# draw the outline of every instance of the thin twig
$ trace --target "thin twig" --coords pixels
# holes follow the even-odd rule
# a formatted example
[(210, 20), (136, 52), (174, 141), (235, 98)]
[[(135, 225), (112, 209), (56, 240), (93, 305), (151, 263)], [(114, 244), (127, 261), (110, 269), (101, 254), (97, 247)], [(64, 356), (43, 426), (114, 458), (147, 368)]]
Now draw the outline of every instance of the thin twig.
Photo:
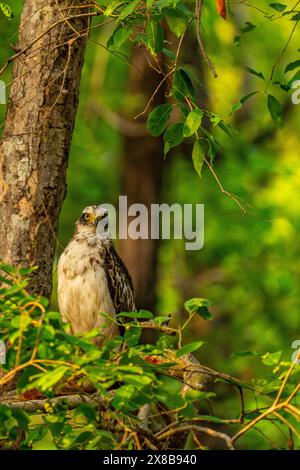
[(202, 11), (204, 0), (197, 0), (196, 3), (195, 11), (196, 21), (196, 33), (197, 39), (202, 56), (212, 72), (215, 78), (219, 77), (218, 76), (214, 66), (211, 61), (207, 53), (204, 45), (202, 39), (200, 32)]

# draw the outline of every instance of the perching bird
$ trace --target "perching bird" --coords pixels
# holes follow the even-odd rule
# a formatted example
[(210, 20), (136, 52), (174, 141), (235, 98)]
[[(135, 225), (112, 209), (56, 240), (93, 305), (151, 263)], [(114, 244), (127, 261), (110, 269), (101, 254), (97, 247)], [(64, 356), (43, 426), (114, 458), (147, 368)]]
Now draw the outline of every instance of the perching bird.
[[(83, 210), (79, 219), (76, 223), (76, 229), (73, 237), (63, 252), (58, 263), (58, 301), (63, 321), (70, 323), (72, 334), (88, 332), (95, 328), (100, 330), (102, 338), (96, 342), (101, 345), (105, 338), (112, 338), (120, 333), (116, 321), (116, 314), (120, 312), (135, 312), (134, 292), (131, 276), (115, 249), (109, 235), (108, 211), (100, 206), (89, 206)], [(100, 315), (105, 312), (106, 316)]]

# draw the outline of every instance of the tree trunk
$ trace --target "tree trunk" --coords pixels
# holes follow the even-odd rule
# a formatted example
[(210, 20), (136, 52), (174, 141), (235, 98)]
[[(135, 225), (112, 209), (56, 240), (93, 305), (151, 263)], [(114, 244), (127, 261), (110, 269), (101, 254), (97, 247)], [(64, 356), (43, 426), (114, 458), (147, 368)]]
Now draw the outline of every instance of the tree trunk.
[[(164, 164), (163, 155), (163, 140), (162, 136), (154, 138), (149, 135), (133, 136), (127, 135), (125, 139), (122, 166), (121, 194), (128, 196), (128, 206), (135, 203), (141, 203), (150, 209), (151, 203), (160, 203)], [(157, 264), (159, 240), (143, 239), (133, 240), (129, 238), (120, 242), (120, 252), (133, 278), (136, 295), (136, 305), (141, 308), (145, 308), (154, 311), (156, 300), (156, 290)], [(132, 59), (137, 68), (131, 66), (129, 81), (130, 93), (142, 93), (145, 100), (141, 105), (142, 109), (163, 77), (150, 68), (143, 51), (135, 48)], [(164, 86), (162, 86), (154, 99), (153, 107), (164, 102)], [(134, 116), (128, 116), (131, 120)]]
[[(65, 178), (69, 152), (77, 107), (80, 78), (83, 63), (87, 34), (77, 34), (89, 26), (89, 10), (73, 7), (86, 4), (81, 0), (50, 1), (46, 0), (25, 0), (22, 16), (9, 100), (7, 108), (4, 131), (0, 146), (1, 163), (0, 168), (0, 259), (16, 266), (39, 266), (38, 270), (32, 274), (29, 290), (49, 297), (51, 293), (52, 279), (52, 266), (55, 249), (58, 218), (66, 190)], [(71, 16), (85, 14), (76, 20)], [(63, 20), (63, 16), (68, 17), (68, 21)]]

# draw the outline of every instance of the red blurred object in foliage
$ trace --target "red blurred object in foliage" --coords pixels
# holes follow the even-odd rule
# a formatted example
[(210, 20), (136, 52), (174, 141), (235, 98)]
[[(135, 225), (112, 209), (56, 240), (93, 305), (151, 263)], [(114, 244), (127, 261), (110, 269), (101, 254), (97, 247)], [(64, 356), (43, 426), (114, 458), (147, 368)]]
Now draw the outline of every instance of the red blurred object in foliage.
[(37, 389), (36, 388), (26, 391), (22, 394), (22, 398), (25, 400), (35, 400), (39, 399), (43, 396), (41, 392)]
[(146, 356), (144, 357), (145, 361), (146, 361), (153, 364), (159, 364), (161, 362), (158, 357), (152, 356)]
[(217, 9), (220, 16), (224, 19), (228, 18), (227, 17), (226, 10), (226, 0), (217, 0)]

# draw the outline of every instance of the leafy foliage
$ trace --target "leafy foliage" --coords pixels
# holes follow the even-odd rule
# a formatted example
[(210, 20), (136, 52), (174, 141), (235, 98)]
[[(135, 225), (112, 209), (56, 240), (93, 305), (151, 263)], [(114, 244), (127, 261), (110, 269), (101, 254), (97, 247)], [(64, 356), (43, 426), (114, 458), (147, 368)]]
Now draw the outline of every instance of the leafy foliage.
[(9, 19), (13, 18), (14, 15), (12, 10), (8, 4), (4, 2), (1, 1), (0, 4), (0, 9), (7, 18)]
[[(25, 289), (31, 269), (18, 271), (7, 265), (1, 265), (3, 286), (0, 292), (0, 335), (7, 345), (7, 360), (2, 369), (0, 386), (5, 386), (13, 380), (17, 386), (18, 401), (7, 398), (5, 388), (0, 396), (0, 441), (2, 448), (14, 448), (16, 444), (23, 449), (40, 448), (47, 439), (56, 449), (107, 449), (158, 448), (162, 445), (172, 447), (176, 446), (170, 437), (176, 434), (180, 435), (180, 426), (191, 425), (191, 433), (196, 423), (209, 422), (235, 426), (235, 436), (219, 433), (215, 436), (223, 439), (226, 446), (230, 449), (240, 437), (262, 420), (272, 414), (272, 420), (293, 430), (300, 418), (300, 413), (296, 405), (298, 389), (297, 378), (299, 367), (294, 363), (281, 362), (281, 353), (266, 353), (261, 358), (264, 364), (271, 369), (268, 379), (242, 385), (240, 381), (197, 364), (190, 354), (202, 346), (203, 342), (199, 341), (181, 346), (176, 350), (176, 337), (170, 336), (162, 328), (157, 344), (139, 344), (140, 332), (144, 325), (135, 320), (125, 324), (126, 331), (125, 338), (117, 337), (111, 340), (106, 340), (102, 348), (97, 348), (93, 341), (99, 334), (96, 330), (85, 335), (72, 336), (64, 330), (59, 314), (48, 310), (45, 299), (32, 296)], [(207, 400), (212, 401), (208, 409), (212, 410), (214, 393), (203, 391), (204, 380), (211, 372), (222, 381), (236, 385), (240, 391), (244, 388), (252, 390), (256, 397), (257, 405), (254, 412), (245, 411), (243, 399), (241, 414), (237, 419), (221, 418), (207, 412)], [(202, 310), (211, 304), (204, 299), (192, 299), (185, 304), (189, 315), (186, 323), (190, 322), (196, 312), (207, 319)], [(160, 431), (145, 426), (143, 411), (148, 407), (160, 422)], [(136, 314), (137, 318), (148, 319), (153, 316), (148, 312), (142, 311)], [(294, 446), (300, 445), (296, 429), (292, 434)], [(174, 330), (180, 340), (183, 329)], [(162, 321), (157, 318), (156, 325), (163, 325)], [(182, 439), (180, 445), (184, 445), (185, 434)], [(124, 324), (120, 314), (119, 323)], [(183, 374), (178, 374), (181, 366)], [(269, 403), (267, 408), (261, 404)]]
[[(138, 47), (144, 48), (150, 55), (154, 64), (161, 62), (160, 53), (164, 56), (163, 62), (166, 72), (161, 66), (158, 70), (162, 76), (161, 82), (150, 98), (143, 115), (148, 110), (155, 95), (164, 83), (169, 89), (168, 93), (169, 103), (159, 105), (148, 114), (147, 129), (152, 136), (157, 137), (164, 133), (165, 147), (165, 156), (170, 149), (179, 145), (186, 139), (194, 138), (194, 151), (192, 159), (196, 172), (201, 176), (203, 164), (207, 155), (211, 164), (220, 148), (216, 135), (215, 126), (231, 137), (234, 131), (229, 123), (218, 115), (201, 107), (199, 97), (202, 84), (190, 72), (181, 61), (182, 42), (191, 28), (200, 30), (199, 17), (199, 7), (202, 15), (202, 7), (197, 1), (195, 12), (191, 1), (182, 2), (171, 0), (142, 2), (138, 0), (129, 2), (106, 1), (103, 13), (105, 17), (110, 19), (115, 28), (107, 43), (108, 49), (115, 53), (122, 53), (125, 45), (131, 43)], [(283, 89), (289, 86), (280, 81), (273, 79), (273, 74), (277, 65), (276, 61), (265, 89), (260, 95), (267, 94), (267, 106), (274, 123), (281, 128), (283, 124), (283, 115), (282, 106), (277, 98), (273, 94), (267, 93), (269, 87), (280, 84)], [(295, 17), (295, 9), (288, 10), (287, 5), (280, 3), (270, 3), (268, 12), (258, 9), (268, 20), (273, 21), (283, 18), (287, 21), (298, 21)], [(246, 21), (244, 26), (240, 27), (240, 34), (234, 38), (234, 45), (240, 45), (243, 36), (256, 30), (258, 26), (250, 21)], [(231, 19), (224, 0), (217, 0), (215, 12), (224, 19)], [(238, 105), (233, 106), (231, 114), (236, 112), (258, 91), (254, 91), (241, 98)], [(199, 52), (210, 66), (214, 70), (197, 32)], [(266, 82), (264, 73), (258, 72), (252, 67), (246, 66), (246, 71)], [(170, 32), (174, 34), (177, 40), (176, 48), (172, 50), (168, 48), (168, 39)], [(297, 67), (298, 60), (287, 66), (286, 71), (290, 71)], [(206, 140), (208, 145), (200, 145), (199, 138)], [(172, 115), (176, 109), (176, 121)], [(206, 122), (202, 126), (202, 117)], [(210, 11), (205, 15), (215, 14)], [(180, 129), (179, 134), (174, 130)]]

